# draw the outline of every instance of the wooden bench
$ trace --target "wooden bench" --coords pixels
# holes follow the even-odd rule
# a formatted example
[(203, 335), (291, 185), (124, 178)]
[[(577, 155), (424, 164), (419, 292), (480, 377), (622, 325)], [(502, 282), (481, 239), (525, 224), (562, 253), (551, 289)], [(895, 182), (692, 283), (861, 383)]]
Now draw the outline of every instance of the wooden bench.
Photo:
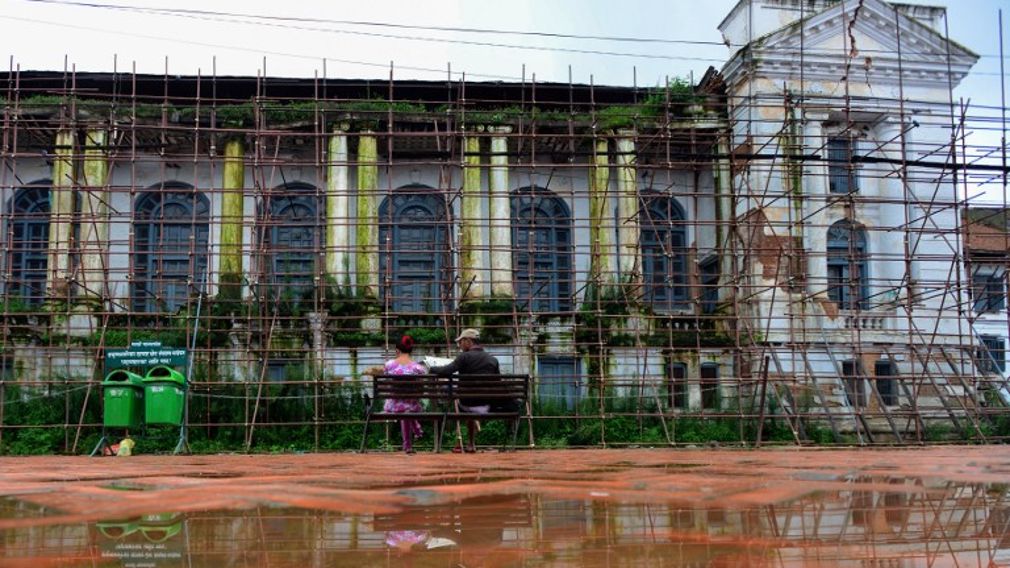
[[(433, 375), (392, 375), (380, 374), (372, 377), (372, 396), (367, 405), (366, 416), (361, 445), (361, 452), (365, 447), (369, 426), (372, 422), (408, 420), (412, 419), (432, 422), (434, 426), (434, 451), (440, 451), (445, 424), (449, 420), (484, 420), (499, 419), (511, 421), (512, 430), (512, 446), (515, 446), (520, 418), (524, 415), (528, 398), (530, 379), (528, 375), (455, 375), (448, 377), (440, 377)], [(428, 401), (430, 410), (410, 413), (396, 413), (383, 411), (384, 402), (389, 399)], [(463, 411), (456, 403), (461, 399), (479, 399), (491, 402), (491, 411), (486, 414), (476, 414)]]
[[(441, 437), (446, 405), (453, 399), (450, 390), (451, 385), (449, 379), (432, 375), (395, 375), (379, 374), (372, 377), (372, 396), (367, 405), (366, 415), (360, 451), (364, 452), (369, 426), (372, 422), (385, 421), (415, 420), (432, 422), (435, 441), (435, 451), (441, 451)], [(383, 403), (388, 399), (430, 401), (431, 410), (419, 412), (401, 413), (385, 412)]]
[(499, 419), (508, 421), (511, 426), (511, 446), (515, 448), (520, 419), (525, 413), (529, 390), (530, 377), (526, 375), (510, 374), (500, 375), (452, 375), (450, 389), (455, 400), (477, 399), (490, 403), (490, 412), (483, 414), (477, 414), (465, 411), (455, 404), (447, 410), (443, 423), (443, 427), (448, 420), (490, 420)]

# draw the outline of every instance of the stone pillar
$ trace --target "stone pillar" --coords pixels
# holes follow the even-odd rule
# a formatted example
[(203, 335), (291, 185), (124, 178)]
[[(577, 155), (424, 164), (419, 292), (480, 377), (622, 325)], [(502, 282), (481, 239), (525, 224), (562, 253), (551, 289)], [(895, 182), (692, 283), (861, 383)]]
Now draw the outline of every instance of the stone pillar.
[(379, 296), (378, 192), (378, 173), (377, 138), (372, 132), (364, 131), (359, 136), (357, 166), (357, 217), (356, 240), (356, 274), (357, 292), (359, 296), (375, 299)]
[(718, 136), (717, 151), (718, 158), (716, 164), (714, 186), (716, 197), (715, 210), (717, 226), (716, 230), (717, 252), (720, 258), (719, 297), (720, 302), (727, 300), (730, 296), (732, 287), (726, 285), (742, 267), (737, 267), (737, 260), (731, 252), (729, 244), (734, 237), (731, 233), (731, 224), (729, 220), (735, 216), (732, 197), (733, 193), (733, 183), (732, 170), (730, 162), (730, 137), (727, 133)]
[(480, 138), (472, 133), (464, 138), (463, 175), (463, 184), (460, 203), (460, 294), (462, 300), (474, 300), (485, 296), (482, 260), (480, 229), (481, 199)]
[(492, 295), (496, 297), (514, 297), (512, 268), (513, 264), (511, 242), (511, 212), (509, 192), (508, 149), (508, 135), (513, 131), (510, 126), (492, 128), (489, 186), (489, 207), (491, 255), (491, 279)]
[(599, 297), (606, 296), (608, 291), (613, 285), (617, 270), (614, 246), (614, 229), (611, 203), (608, 143), (604, 137), (594, 142), (593, 164), (590, 169), (589, 187), (590, 195), (590, 244), (591, 248), (590, 289)]
[(804, 245), (807, 253), (806, 263), (807, 291), (810, 296), (821, 295), (826, 299), (827, 287), (827, 261), (826, 257), (827, 237), (826, 216), (824, 212), (829, 195), (828, 188), (828, 170), (826, 141), (823, 130), (823, 124), (828, 118), (825, 113), (816, 113), (806, 112), (804, 120), (802, 152), (807, 155), (819, 154), (822, 159), (807, 161), (802, 178), (803, 190)]
[(326, 275), (334, 280), (340, 290), (349, 290), (351, 283), (350, 279), (349, 188), (348, 142), (346, 132), (348, 125), (343, 124), (335, 127), (329, 139), (326, 184), (326, 246), (325, 261)]
[(74, 211), (73, 187), (75, 179), (74, 174), (74, 132), (70, 130), (60, 130), (56, 135), (52, 164), (52, 187), (50, 193), (50, 211), (48, 257), (47, 291), (50, 298), (56, 300), (69, 298), (69, 264), (72, 233), (72, 219)]
[(306, 316), (311, 337), (311, 354), (313, 374), (314, 377), (321, 377), (327, 374), (326, 363), (326, 348), (327, 344), (326, 331), (326, 324), (328, 316), (327, 312), (309, 312)]
[[(907, 292), (907, 282), (904, 282), (906, 265), (905, 260), (905, 190), (900, 165), (885, 166), (888, 173), (880, 181), (880, 196), (883, 198), (876, 226), (880, 251), (869, 250), (869, 259), (883, 259), (870, 262), (870, 275), (875, 289), (870, 292), (876, 303), (889, 303), (897, 300)], [(882, 121), (876, 128), (877, 139), (885, 158), (900, 161), (902, 157), (902, 123), (896, 119)]]
[(244, 164), (244, 141), (240, 138), (233, 138), (225, 142), (222, 179), (221, 218), (219, 256), (219, 297), (228, 300), (241, 300), (243, 281), (243, 236), (244, 214), (245, 173)]
[(637, 180), (635, 144), (635, 131), (622, 130), (617, 133), (616, 146), (618, 213), (617, 219), (619, 251), (618, 260), (622, 282), (630, 284), (637, 284), (641, 282), (641, 262), (639, 208), (639, 196)]
[(107, 289), (105, 278), (107, 265), (109, 242), (109, 207), (110, 195), (108, 187), (109, 166), (107, 149), (108, 143), (108, 132), (104, 130), (93, 130), (88, 132), (85, 144), (83, 168), (83, 179), (81, 185), (81, 241), (80, 245), (81, 263), (81, 288), (83, 297), (100, 303), (106, 297)]

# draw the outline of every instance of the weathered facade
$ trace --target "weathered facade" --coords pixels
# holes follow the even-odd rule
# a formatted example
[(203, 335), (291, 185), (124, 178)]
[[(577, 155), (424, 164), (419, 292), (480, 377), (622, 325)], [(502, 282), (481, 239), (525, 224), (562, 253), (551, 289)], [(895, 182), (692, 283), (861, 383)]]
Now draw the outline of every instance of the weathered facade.
[(430, 354), (447, 355), (458, 329), (477, 325), (506, 370), (535, 375), (539, 400), (563, 411), (585, 400), (639, 400), (637, 411), (742, 416), (777, 408), (800, 441), (806, 416), (868, 441), (881, 432), (900, 439), (936, 420), (979, 431), (981, 397), (975, 338), (965, 313), (968, 281), (961, 257), (961, 210), (956, 167), (957, 122), (948, 95), (978, 58), (937, 31), (942, 9), (864, 2), (742, 0), (719, 26), (731, 48), (728, 63), (693, 85), (678, 80), (654, 90), (549, 84), (259, 79), (19, 72), (6, 76), (2, 186), (3, 364), (19, 380), (94, 376), (102, 349), (145, 338), (194, 349), (198, 381), (349, 380), (386, 357), (398, 334), (412, 333)]
[[(728, 43), (737, 48), (723, 70), (728, 92), (733, 153), (747, 157), (734, 176), (735, 216), (742, 221), (741, 254), (728, 256), (730, 271), (744, 274), (748, 300), (740, 305), (737, 321), (746, 323), (760, 340), (769, 375), (786, 386), (797, 375), (807, 379), (799, 388), (788, 388), (834, 413), (835, 426), (872, 439), (874, 431), (889, 431), (899, 437), (910, 421), (947, 414), (950, 418), (977, 405), (977, 376), (965, 314), (967, 295), (960, 260), (959, 210), (964, 206), (959, 180), (956, 123), (949, 91), (970, 71), (978, 56), (944, 37), (940, 30), (944, 9), (881, 3), (768, 1), (740, 2), (720, 27)], [(957, 426), (979, 429), (978, 423)]]
[(1010, 344), (1010, 320), (1007, 301), (1008, 293), (1007, 269), (1010, 264), (1010, 227), (1007, 209), (998, 207), (971, 207), (964, 212), (965, 275), (969, 279), (970, 307), (968, 314), (972, 334), (977, 344), (976, 361), (980, 373), (1000, 378), (991, 396), (998, 396), (1002, 401), (1010, 403), (1010, 389), (1007, 381), (1010, 377), (1007, 366), (1007, 351)]

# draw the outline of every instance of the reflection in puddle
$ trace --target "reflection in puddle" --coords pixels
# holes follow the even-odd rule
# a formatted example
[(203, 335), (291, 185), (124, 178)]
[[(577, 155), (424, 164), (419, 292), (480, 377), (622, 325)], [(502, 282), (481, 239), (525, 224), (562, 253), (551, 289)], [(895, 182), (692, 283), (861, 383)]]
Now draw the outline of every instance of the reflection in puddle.
[(24, 519), (27, 518), (38, 518), (53, 514), (54, 512), (42, 506), (26, 501), (10, 497), (0, 497), (0, 517), (5, 519), (14, 518)]
[(146, 515), (135, 519), (94, 523), (88, 536), (97, 532), (100, 538), (96, 538), (102, 561), (133, 567), (167, 565), (180, 565), (189, 554), (187, 547), (188, 538), (179, 537), (187, 525), (187, 520), (182, 514), (166, 514)]
[(136, 483), (124, 481), (116, 481), (118, 482), (109, 483), (101, 486), (102, 488), (119, 491), (146, 491), (152, 489), (152, 487), (138, 484)]
[[(533, 494), (483, 496), (443, 503), (408, 506), (395, 513), (369, 515), (261, 507), (237, 511), (163, 514), (85, 524), (27, 527), (0, 532), (0, 564), (16, 559), (128, 566), (397, 566), (498, 566), (531, 565), (599, 566), (711, 564), (796, 566), (816, 564), (900, 567), (926, 565), (994, 566), (1010, 564), (1010, 504), (1005, 486), (925, 484), (921, 481), (862, 479), (852, 481), (852, 490), (816, 494), (777, 505), (738, 509), (693, 507), (670, 503), (626, 503), (603, 500), (564, 500)], [(8, 500), (0, 502), (0, 510), (7, 518), (40, 515), (38, 508)]]

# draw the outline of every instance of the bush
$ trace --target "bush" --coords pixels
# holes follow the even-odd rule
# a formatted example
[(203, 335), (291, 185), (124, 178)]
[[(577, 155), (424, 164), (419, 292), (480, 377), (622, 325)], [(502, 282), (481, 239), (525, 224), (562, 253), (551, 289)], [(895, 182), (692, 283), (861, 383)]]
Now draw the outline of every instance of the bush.
[[(256, 405), (257, 385), (238, 383), (204, 384), (190, 393), (189, 445), (195, 453), (246, 451), (247, 423), (256, 422), (250, 449), (255, 452), (352, 451), (360, 446), (367, 399), (361, 386), (307, 382), (299, 384), (266, 384)], [(753, 443), (757, 435), (757, 417), (713, 417), (694, 415), (661, 416), (644, 414), (654, 410), (648, 403), (634, 398), (608, 397), (601, 409), (599, 399), (585, 398), (572, 408), (545, 399), (533, 400), (533, 436), (538, 448), (585, 447), (636, 445), (666, 446), (669, 435), (676, 444)], [(55, 382), (47, 389), (8, 385), (5, 390), (4, 427), (0, 453), (17, 455), (66, 453), (72, 448), (87, 386)], [(89, 397), (76, 453), (90, 453), (101, 433), (101, 388), (94, 384)], [(178, 440), (178, 427), (149, 427), (135, 434), (138, 454), (167, 453), (174, 449)], [(394, 450), (400, 446), (399, 430), (395, 422), (375, 424), (369, 431), (366, 448)], [(477, 439), (481, 445), (496, 446), (511, 443), (511, 425), (501, 420), (485, 421)], [(945, 420), (928, 421), (924, 435), (929, 442), (977, 438), (975, 431), (956, 432)], [(806, 442), (827, 445), (854, 441), (850, 433), (837, 440), (825, 422), (803, 422)], [(793, 443), (793, 434), (782, 415), (767, 415), (761, 441)], [(983, 425), (987, 439), (1007, 436), (1010, 418), (1002, 413)], [(524, 419), (519, 422), (518, 446), (524, 446), (529, 436), (529, 422)], [(427, 424), (419, 448), (433, 447), (434, 442), (431, 425)], [(450, 447), (455, 441), (455, 424), (450, 424), (444, 443)], [(309, 380), (302, 367), (291, 367), (290, 376)], [(114, 443), (123, 432), (112, 432)]]
[[(5, 428), (0, 452), (15, 455), (34, 455), (66, 453), (69, 449), (68, 444), (72, 444), (86, 392), (80, 385), (73, 386), (57, 384), (47, 389), (6, 386), (4, 396), (4, 426), (24, 426), (19, 428)], [(84, 424), (94, 424), (100, 420), (100, 391), (93, 388), (84, 416)]]

